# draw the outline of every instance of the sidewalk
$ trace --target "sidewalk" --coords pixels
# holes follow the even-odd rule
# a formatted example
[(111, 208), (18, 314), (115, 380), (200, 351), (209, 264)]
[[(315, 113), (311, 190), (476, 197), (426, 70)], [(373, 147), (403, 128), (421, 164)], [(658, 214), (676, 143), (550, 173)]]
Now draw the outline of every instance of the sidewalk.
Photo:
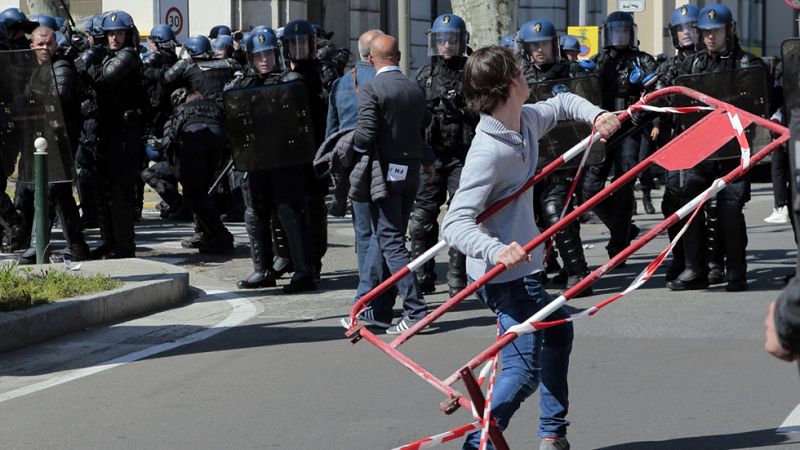
[[(171, 307), (187, 300), (189, 295), (189, 273), (185, 270), (169, 264), (136, 258), (126, 259), (82, 262), (76, 274), (91, 274), (102, 273), (122, 281), (124, 285), (114, 290), (62, 300), (28, 309), (6, 313), (0, 312), (0, 352), (6, 352), (55, 337), (107, 323), (126, 319)], [(62, 264), (48, 264), (40, 266), (28, 266), (35, 270), (65, 270)]]

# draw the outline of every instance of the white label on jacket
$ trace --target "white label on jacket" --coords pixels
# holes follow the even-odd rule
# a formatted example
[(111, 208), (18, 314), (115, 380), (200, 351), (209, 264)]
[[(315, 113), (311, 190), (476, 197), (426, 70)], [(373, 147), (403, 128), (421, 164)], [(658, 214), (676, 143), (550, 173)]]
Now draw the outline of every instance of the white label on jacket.
[(407, 176), (408, 166), (395, 164), (390, 163), (388, 167), (387, 181), (392, 181), (397, 182), (405, 180)]

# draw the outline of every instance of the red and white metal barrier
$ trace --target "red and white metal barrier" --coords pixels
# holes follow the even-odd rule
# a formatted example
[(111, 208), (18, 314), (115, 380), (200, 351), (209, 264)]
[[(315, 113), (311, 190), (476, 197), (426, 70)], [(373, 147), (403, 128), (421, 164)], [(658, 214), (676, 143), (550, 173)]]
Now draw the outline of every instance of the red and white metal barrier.
[[(498, 450), (507, 449), (508, 445), (488, 414), (491, 408), (491, 390), (487, 391), (488, 403), (472, 371), (480, 365), (497, 357), (499, 350), (514, 340), (517, 336), (591, 315), (645, 283), (670, 252), (677, 238), (637, 277), (625, 291), (601, 302), (581, 313), (560, 321), (542, 322), (552, 313), (677, 222), (691, 215), (690, 222), (707, 199), (723, 189), (728, 184), (746, 173), (749, 168), (788, 140), (790, 132), (782, 126), (685, 87), (675, 86), (657, 91), (647, 96), (619, 115), (621, 121), (627, 120), (633, 111), (642, 110), (667, 113), (684, 113), (704, 110), (711, 111), (688, 129), (595, 195), (522, 247), (529, 253), (625, 184), (633, 181), (638, 174), (652, 164), (657, 164), (668, 170), (689, 169), (708, 157), (734, 137), (738, 140), (743, 153), (740, 166), (716, 181), (705, 191), (565, 292), (526, 321), (508, 330), (492, 345), (469, 361), (445, 380), (441, 380), (396, 349), (452, 308), (505, 270), (503, 263), (498, 265), (419, 321), (402, 335), (387, 343), (356, 322), (357, 315), (377, 296), (445, 248), (446, 244), (441, 242), (363, 297), (351, 310), (348, 321), (342, 321), (353, 343), (364, 338), (447, 396), (440, 409), (449, 415), (461, 406), (467, 407), (475, 413), (482, 412), (476, 422), (462, 426), (443, 434), (421, 440), (402, 448), (429, 448), (436, 441), (451, 440), (478, 428), (484, 429)], [(595, 135), (584, 140), (547, 166), (515, 194), (494, 204), (476, 219), (479, 223), (510, 202), (531, 186), (586, 149), (590, 140), (597, 139)], [(743, 131), (753, 123), (780, 136), (752, 156)], [(653, 101), (669, 95), (683, 95), (709, 105), (705, 107), (661, 108), (649, 106)], [(451, 387), (458, 379), (464, 382), (471, 400)], [(496, 359), (490, 365), (489, 384), (491, 387)]]

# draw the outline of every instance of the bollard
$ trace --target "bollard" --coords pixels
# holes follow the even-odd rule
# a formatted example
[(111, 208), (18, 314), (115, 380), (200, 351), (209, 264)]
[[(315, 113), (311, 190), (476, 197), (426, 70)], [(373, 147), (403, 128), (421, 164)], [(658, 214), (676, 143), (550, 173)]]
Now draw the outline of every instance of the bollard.
[(46, 261), (46, 252), (49, 245), (49, 220), (47, 195), (48, 191), (47, 166), (47, 153), (46, 151), (48, 144), (46, 139), (40, 137), (35, 140), (34, 145), (36, 149), (34, 153), (35, 167), (35, 213), (34, 218), (36, 237), (36, 264), (44, 264)]

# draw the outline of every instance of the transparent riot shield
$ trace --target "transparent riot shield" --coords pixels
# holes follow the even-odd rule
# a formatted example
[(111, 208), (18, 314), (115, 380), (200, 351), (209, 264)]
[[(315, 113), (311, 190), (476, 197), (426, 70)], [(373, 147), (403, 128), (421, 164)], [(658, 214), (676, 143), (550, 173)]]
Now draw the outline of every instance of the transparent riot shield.
[(68, 182), (74, 179), (74, 170), (71, 147), (57, 90), (51, 62), (47, 58), (37, 59), (37, 51), (32, 50), (0, 51), (0, 76), (3, 81), (0, 85), (0, 144), (2, 148), (1, 156), (6, 177), (11, 175), (16, 167), (18, 183), (34, 183), (34, 141), (41, 136), (49, 143), (47, 149), (48, 182)]
[[(729, 71), (680, 76), (675, 79), (675, 85), (688, 87), (730, 104), (761, 117), (767, 117), (769, 110), (769, 98), (770, 86), (768, 82), (769, 78), (766, 68), (759, 66)], [(765, 146), (771, 139), (767, 130), (762, 127), (751, 126), (746, 131), (746, 136), (753, 152)], [(714, 160), (741, 158), (741, 149), (735, 138), (707, 159)], [(679, 133), (687, 129), (707, 113), (699, 113), (685, 114), (677, 116), (677, 132)], [(701, 104), (686, 97), (681, 97), (675, 102), (675, 106), (690, 106)]]
[(231, 148), (235, 169), (245, 171), (253, 171), (285, 167), (312, 162), (315, 150), (313, 130), (306, 87), (302, 80), (248, 88), (228, 90), (224, 94), (224, 102), (226, 113), (226, 131)]
[[(540, 138), (538, 168), (540, 169), (550, 163), (582, 140), (590, 135), (592, 126), (586, 123), (569, 120), (570, 121), (560, 121), (555, 128)], [(580, 96), (597, 105), (601, 103), (600, 79), (596, 76), (588, 76), (580, 78), (553, 80), (536, 83), (530, 87), (529, 103), (547, 100), (562, 92), (569, 92)], [(599, 142), (594, 143), (586, 161), (586, 165), (595, 165), (603, 162), (605, 155), (605, 145)], [(576, 158), (563, 165), (559, 170), (574, 171), (580, 163), (581, 158)]]

